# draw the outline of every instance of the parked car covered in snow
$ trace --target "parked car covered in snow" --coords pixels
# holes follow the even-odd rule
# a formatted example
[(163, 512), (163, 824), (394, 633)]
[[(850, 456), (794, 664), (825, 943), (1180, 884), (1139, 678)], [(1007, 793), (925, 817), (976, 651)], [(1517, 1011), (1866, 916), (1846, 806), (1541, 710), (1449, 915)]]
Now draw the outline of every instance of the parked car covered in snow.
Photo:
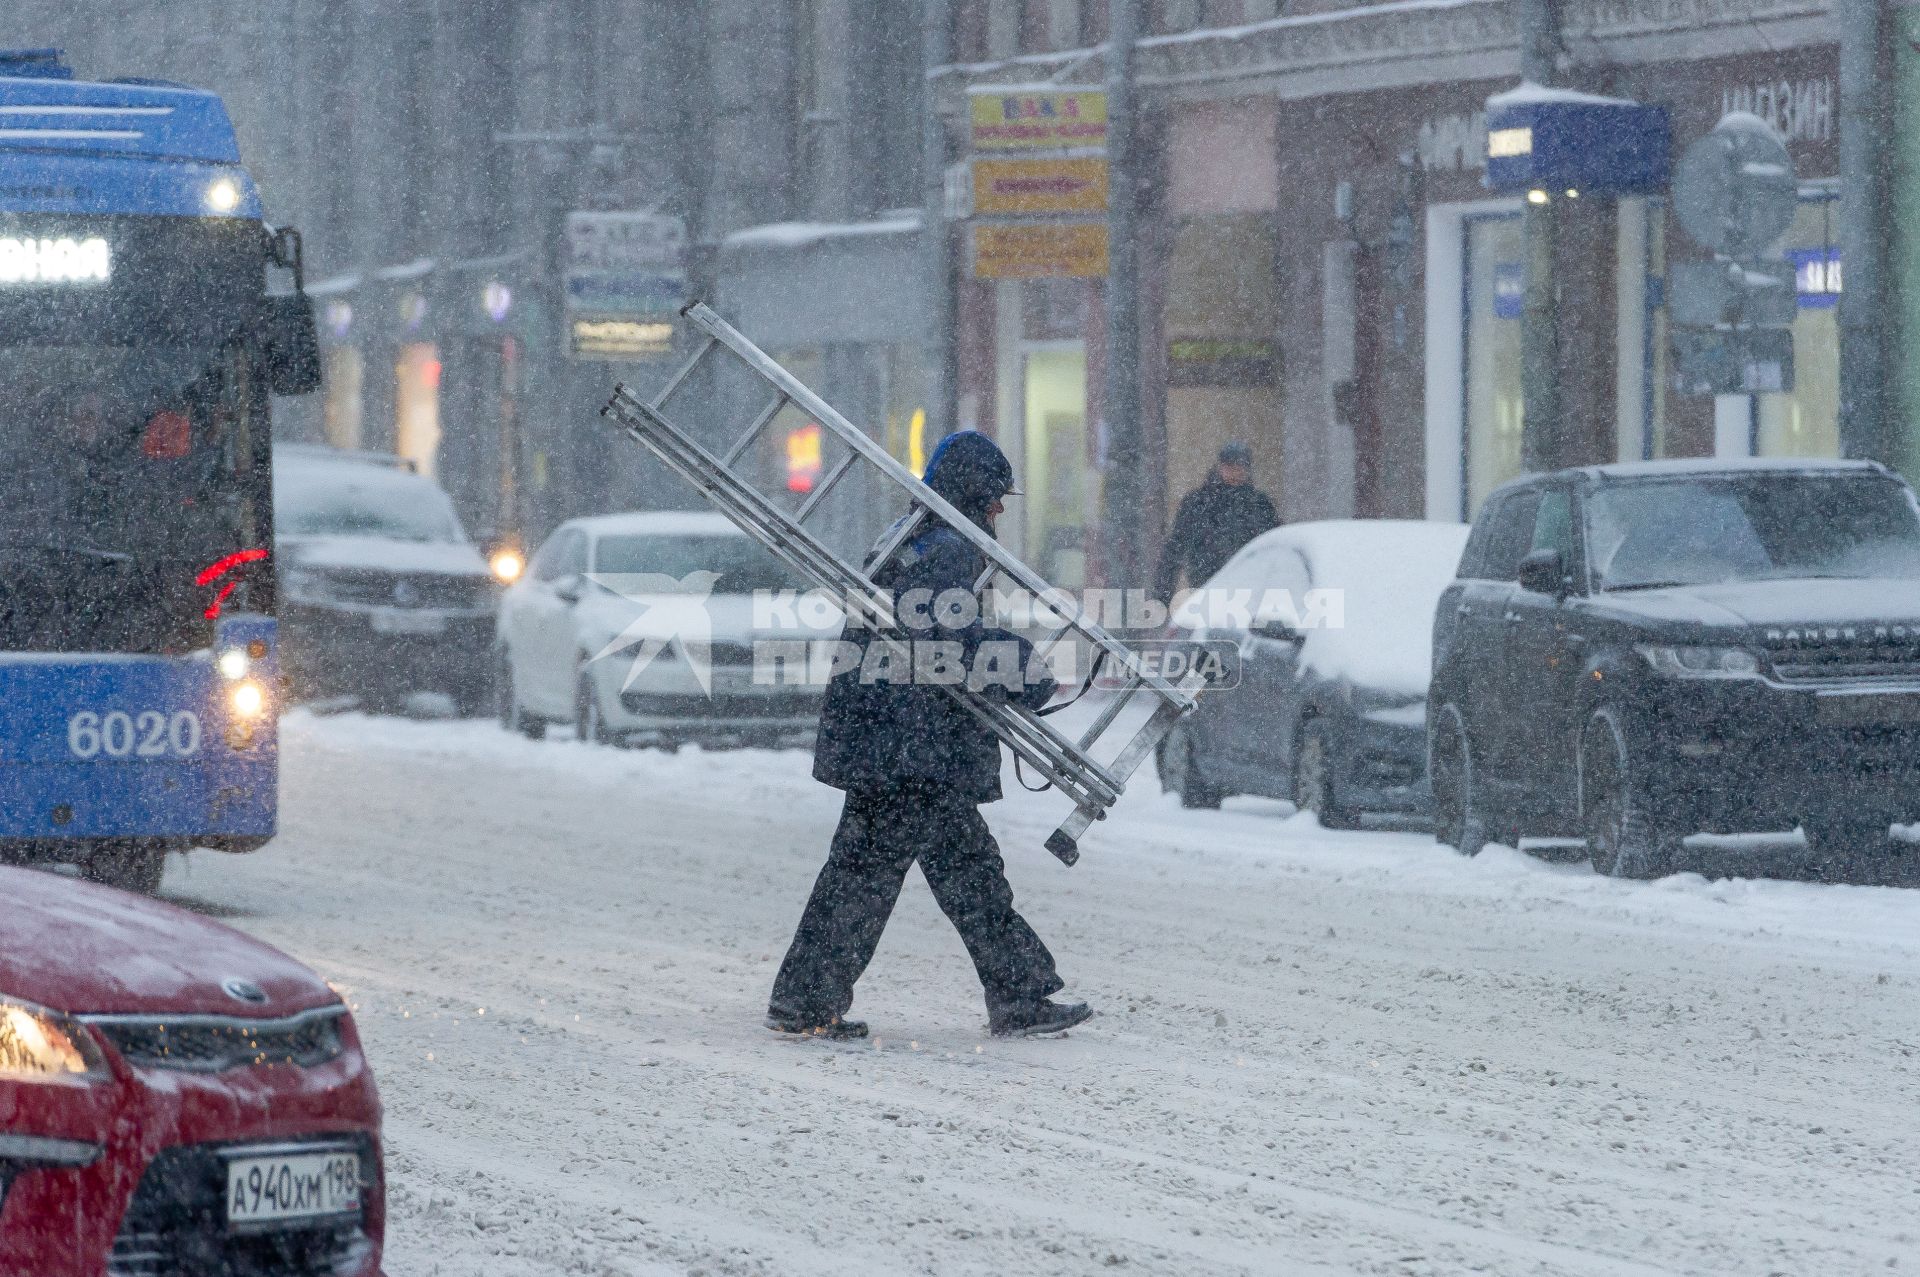
[[(801, 607), (797, 596), (810, 585), (717, 512), (648, 512), (589, 517), (562, 523), (533, 556), (525, 573), (503, 596), (498, 623), (497, 676), (503, 725), (538, 739), (550, 723), (572, 723), (581, 739), (600, 742), (646, 741), (673, 749), (683, 742), (771, 745), (815, 730), (824, 684), (808, 680), (804, 660), (788, 664), (795, 647), (839, 637), (842, 613), (819, 600)], [(762, 650), (756, 677), (758, 643), (782, 645)], [(756, 619), (756, 594), (766, 615)]]
[(1829, 863), (1889, 854), (1891, 824), (1920, 819), (1920, 509), (1905, 481), (1873, 462), (1663, 462), (1584, 468), (1525, 479), (1495, 491), (1480, 512), (1458, 576), (1436, 614), (1429, 720), (1440, 838), (1470, 854), (1485, 842), (1583, 834), (1598, 872), (1648, 878), (1678, 867), (1687, 834), (1803, 830), (1817, 857)]
[(372, 709), (396, 708), (411, 692), (430, 691), (450, 695), (462, 713), (486, 713), (494, 702), (490, 683), (497, 586), (481, 551), (469, 540), (444, 489), (400, 458), (314, 447), (280, 446), (275, 451), (274, 507), (280, 590), (281, 659), (298, 698), (354, 695)]
[[(1214, 807), (1232, 793), (1291, 798), (1331, 828), (1355, 828), (1364, 814), (1425, 814), (1429, 800), (1425, 779), (1425, 698), (1430, 667), (1429, 633), (1435, 603), (1452, 578), (1468, 533), (1463, 525), (1397, 520), (1342, 520), (1292, 525), (1264, 533), (1234, 556), (1175, 616), (1175, 636), (1196, 642), (1228, 640), (1238, 647), (1239, 684), (1202, 693), (1197, 710), (1167, 734), (1156, 753), (1161, 782), (1189, 807)], [(1263, 598), (1285, 604), (1256, 615)], [(1250, 611), (1233, 616), (1236, 595)]]
[(99, 1277), (104, 1274), (319, 1274), (378, 1277), (385, 1217), (380, 1102), (348, 1008), (326, 982), (295, 960), (222, 924), (156, 901), (34, 870), (0, 867), (0, 893), (9, 903), (0, 939), (0, 1113), (0, 1271), (37, 1277)]

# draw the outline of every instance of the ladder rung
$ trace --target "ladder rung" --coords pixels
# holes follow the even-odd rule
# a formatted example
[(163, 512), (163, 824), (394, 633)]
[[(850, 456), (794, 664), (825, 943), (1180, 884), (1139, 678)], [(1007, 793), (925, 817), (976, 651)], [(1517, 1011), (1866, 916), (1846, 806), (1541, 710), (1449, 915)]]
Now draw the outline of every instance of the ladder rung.
[(795, 515), (796, 522), (803, 522), (812, 511), (828, 494), (835, 485), (852, 467), (858, 459), (858, 453), (850, 453), (830, 471), (800, 506)]
[(672, 397), (686, 382), (696, 367), (720, 344), (718, 337), (710, 335), (695, 354), (675, 372), (651, 403), (651, 407), (657, 412), (663, 409)]
[(783, 392), (758, 415), (743, 434), (732, 446), (723, 459), (723, 464), (730, 468), (744, 453), (765, 426), (769, 424), (791, 401)]

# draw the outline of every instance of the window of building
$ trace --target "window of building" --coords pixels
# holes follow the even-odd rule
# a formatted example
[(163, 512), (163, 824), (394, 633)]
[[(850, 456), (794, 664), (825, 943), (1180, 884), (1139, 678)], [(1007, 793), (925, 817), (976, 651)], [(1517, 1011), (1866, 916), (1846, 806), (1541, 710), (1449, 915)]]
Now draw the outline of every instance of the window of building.
[(1793, 330), (1795, 382), (1792, 392), (1759, 396), (1754, 452), (1762, 456), (1839, 457), (1839, 339), (1836, 310), (1843, 279), (1837, 239), (1840, 199), (1831, 187), (1804, 190), (1795, 218), (1782, 245), (1783, 254), (1796, 273), (1798, 304)]
[(1467, 218), (1464, 251), (1465, 313), (1465, 513), (1470, 516), (1492, 490), (1520, 473), (1524, 406), (1521, 375), (1522, 313), (1525, 285), (1524, 219), (1518, 214), (1497, 214)]
[(987, 0), (987, 39), (986, 58), (990, 60), (1010, 58), (1020, 53), (1021, 25), (1024, 7), (1023, 0)]
[(988, 18), (989, 0), (959, 0), (954, 9), (954, 19), (952, 55), (955, 61), (963, 63), (977, 62), (988, 58)]
[(1107, 0), (1082, 0), (1080, 24), (1080, 47), (1090, 47), (1105, 43), (1109, 29)]
[[(1837, 191), (1826, 184), (1803, 188), (1796, 216), (1777, 251), (1795, 272), (1798, 310), (1793, 324), (1794, 384), (1792, 391), (1754, 396), (1748, 405), (1749, 419), (1745, 449), (1758, 456), (1838, 456), (1839, 348), (1836, 307), (1843, 279), (1837, 238), (1840, 204)], [(1693, 455), (1706, 441), (1676, 429), (1675, 414), (1702, 410), (1671, 398), (1670, 328), (1660, 283), (1668, 274), (1668, 221), (1665, 201), (1651, 200), (1645, 205), (1644, 260), (1649, 286), (1644, 291), (1643, 401), (1637, 406), (1644, 415), (1642, 455), (1654, 458)], [(1635, 455), (1633, 448), (1622, 448), (1623, 455)]]
[(1148, 30), (1154, 34), (1173, 34), (1192, 30), (1201, 24), (1201, 0), (1153, 0), (1149, 13)]

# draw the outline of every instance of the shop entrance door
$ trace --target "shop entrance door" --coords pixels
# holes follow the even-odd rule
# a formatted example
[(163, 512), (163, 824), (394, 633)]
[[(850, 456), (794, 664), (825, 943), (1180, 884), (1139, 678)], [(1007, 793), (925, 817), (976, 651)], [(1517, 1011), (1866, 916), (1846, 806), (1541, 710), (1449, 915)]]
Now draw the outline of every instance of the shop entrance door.
[(1464, 517), (1471, 518), (1489, 492), (1521, 472), (1524, 413), (1521, 367), (1523, 306), (1526, 280), (1523, 217), (1515, 212), (1467, 217), (1463, 241), (1465, 363), (1463, 472)]

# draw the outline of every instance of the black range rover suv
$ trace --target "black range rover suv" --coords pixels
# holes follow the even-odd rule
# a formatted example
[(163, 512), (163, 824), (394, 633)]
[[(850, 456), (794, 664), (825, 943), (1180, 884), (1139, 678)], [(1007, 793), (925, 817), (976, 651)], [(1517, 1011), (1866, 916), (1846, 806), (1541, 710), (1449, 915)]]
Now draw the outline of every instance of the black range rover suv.
[(1686, 834), (1803, 830), (1815, 856), (1837, 868), (1891, 851), (1890, 825), (1920, 818), (1920, 508), (1905, 481), (1872, 462), (1697, 462), (1596, 466), (1521, 479), (1492, 493), (1474, 525), (1457, 577), (1436, 610), (1428, 744), (1439, 838), (1471, 855), (1489, 840), (1512, 844), (1521, 836), (1584, 836), (1598, 873), (1650, 878), (1677, 868)]

